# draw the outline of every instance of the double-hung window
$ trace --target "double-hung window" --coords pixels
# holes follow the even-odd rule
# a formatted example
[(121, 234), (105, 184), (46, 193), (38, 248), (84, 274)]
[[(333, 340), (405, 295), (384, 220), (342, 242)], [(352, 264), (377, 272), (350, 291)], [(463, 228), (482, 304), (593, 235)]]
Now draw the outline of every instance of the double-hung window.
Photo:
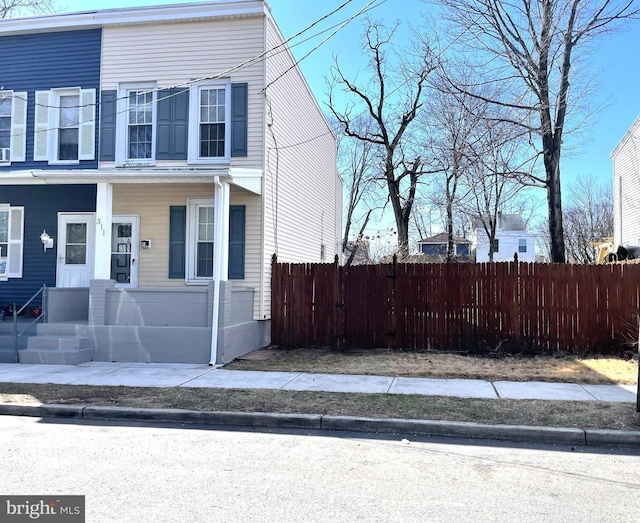
[(96, 89), (65, 88), (46, 91), (39, 91), (35, 92), (34, 161), (46, 161), (50, 164), (76, 164), (83, 160), (95, 160), (96, 126), (95, 119)]
[(521, 253), (526, 253), (527, 251), (527, 240), (522, 238), (518, 240), (518, 252)]
[(117, 117), (118, 133), (118, 139), (116, 151), (116, 160), (119, 165), (155, 165), (156, 108), (157, 96), (155, 84), (146, 84), (144, 85), (121, 85), (118, 95), (118, 113)]
[(192, 86), (190, 94), (190, 126), (189, 163), (211, 163), (228, 162), (231, 155), (231, 83), (216, 83), (211, 84)]
[(0, 280), (5, 280), (9, 278), (22, 278), (23, 241), (24, 217), (24, 207), (12, 207), (6, 204), (0, 204)]
[(214, 201), (210, 199), (189, 199), (187, 221), (188, 225), (187, 246), (187, 280), (194, 281), (210, 280), (213, 276), (214, 238), (215, 231), (214, 224)]
[(27, 92), (0, 91), (0, 165), (8, 165), (12, 162), (25, 161), (26, 139), (26, 124)]
[(500, 252), (499, 251), (499, 239), (495, 238), (492, 241), (491, 239), (490, 247), (490, 251), (494, 253)]

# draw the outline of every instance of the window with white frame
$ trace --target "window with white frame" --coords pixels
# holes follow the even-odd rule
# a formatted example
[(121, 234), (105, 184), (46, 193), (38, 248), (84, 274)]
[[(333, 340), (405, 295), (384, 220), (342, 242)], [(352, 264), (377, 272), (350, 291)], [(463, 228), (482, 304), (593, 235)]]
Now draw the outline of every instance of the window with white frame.
[(27, 96), (27, 92), (0, 91), (0, 165), (8, 165), (14, 162), (25, 161), (26, 141), (26, 126)]
[(215, 232), (214, 221), (214, 199), (189, 199), (187, 222), (188, 226), (187, 247), (187, 280), (194, 282), (213, 279), (214, 236)]
[(117, 163), (121, 165), (131, 164), (150, 165), (155, 165), (156, 108), (157, 97), (154, 83), (142, 85), (121, 85), (118, 95), (117, 135), (116, 158)]
[(57, 141), (57, 155), (56, 159), (59, 161), (77, 161), (79, 150), (79, 122), (80, 100), (79, 92), (73, 92), (66, 94), (60, 94), (59, 99), (57, 138), (54, 139)]
[(66, 88), (47, 91), (39, 91), (35, 92), (34, 157), (34, 161), (46, 161), (50, 164), (76, 164), (83, 160), (95, 160), (95, 112), (96, 89)]
[(526, 253), (527, 251), (527, 240), (522, 238), (518, 240), (518, 252), (521, 253)]
[(495, 252), (499, 252), (499, 239), (495, 238), (492, 241), (491, 239), (490, 248), (490, 252), (497, 253)]
[(10, 163), (11, 134), (12, 108), (12, 103), (13, 101), (11, 96), (7, 96), (3, 97), (0, 97), (0, 163)]
[(23, 240), (24, 220), (24, 207), (12, 207), (6, 204), (0, 204), (0, 279), (5, 280), (9, 278), (22, 278), (22, 272)]
[(231, 111), (231, 87), (229, 82), (194, 86), (190, 90), (190, 127), (189, 162), (194, 163), (213, 163), (225, 161), (229, 161), (230, 155), (230, 147), (231, 127), (230, 123)]

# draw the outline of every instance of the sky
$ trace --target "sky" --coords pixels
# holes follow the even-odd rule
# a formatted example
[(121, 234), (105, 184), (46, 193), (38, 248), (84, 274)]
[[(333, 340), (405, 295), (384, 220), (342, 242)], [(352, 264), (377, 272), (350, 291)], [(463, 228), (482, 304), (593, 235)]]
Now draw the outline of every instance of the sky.
[[(599, 40), (590, 65), (597, 73), (598, 85), (592, 101), (594, 106), (602, 106), (601, 110), (590, 119), (582, 146), (563, 157), (560, 169), (564, 186), (577, 177), (591, 175), (605, 183), (612, 183), (612, 163), (610, 154), (640, 113), (640, 21), (624, 29)], [(346, 76), (353, 79), (360, 71), (361, 76), (366, 74), (366, 64), (360, 50), (364, 16), (360, 16), (322, 45), (301, 63), (301, 68), (322, 109), (326, 111), (327, 91), (326, 79), (336, 55)], [(345, 0), (268, 0), (274, 17), (284, 36), (288, 38), (339, 6)], [(401, 24), (398, 43), (402, 45), (410, 36), (409, 26), (419, 24), (422, 13), (427, 13), (429, 6), (422, 0), (388, 0), (367, 14), (388, 24), (398, 20)], [(86, 10), (89, 4), (93, 9), (101, 9), (190, 2), (175, 0), (91, 0), (90, 4), (85, 0), (57, 0), (58, 10), (65, 12)], [(339, 22), (360, 11), (371, 0), (354, 0), (345, 8), (318, 27), (322, 29)], [(295, 58), (300, 58), (325, 38), (325, 33), (309, 43), (292, 48)]]

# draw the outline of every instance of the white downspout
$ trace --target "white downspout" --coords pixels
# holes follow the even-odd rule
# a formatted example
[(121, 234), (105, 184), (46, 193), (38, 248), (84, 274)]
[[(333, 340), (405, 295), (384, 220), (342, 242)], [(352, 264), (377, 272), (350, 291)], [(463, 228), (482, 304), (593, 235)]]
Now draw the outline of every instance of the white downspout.
[(222, 262), (221, 264), (222, 240), (221, 235), (216, 233), (220, 230), (222, 223), (219, 218), (223, 205), (223, 186), (218, 176), (214, 176), (215, 194), (215, 206), (216, 230), (214, 247), (213, 266), (213, 296), (211, 348), (209, 366), (216, 365), (218, 346), (219, 319), (220, 299), (220, 285)]

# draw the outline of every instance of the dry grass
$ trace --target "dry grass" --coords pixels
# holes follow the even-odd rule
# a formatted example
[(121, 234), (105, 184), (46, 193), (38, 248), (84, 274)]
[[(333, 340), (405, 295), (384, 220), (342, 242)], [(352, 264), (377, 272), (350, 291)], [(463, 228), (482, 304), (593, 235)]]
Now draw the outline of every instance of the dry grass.
[(570, 357), (555, 358), (549, 357), (526, 357), (512, 356), (497, 358), (458, 355), (445, 353), (418, 351), (403, 351), (384, 349), (358, 350), (345, 350), (322, 347), (314, 348), (288, 348), (272, 347), (259, 352), (252, 357), (265, 359), (238, 359), (224, 367), (230, 369), (241, 370), (291, 371), (321, 373), (355, 374), (414, 377), (483, 379), (493, 381), (532, 381), (565, 382), (592, 384), (637, 384), (638, 366), (637, 361), (614, 358), (600, 358), (582, 359)]
[(480, 423), (591, 428), (596, 429), (640, 430), (640, 417), (635, 411), (635, 405), (626, 403), (519, 400), (490, 400), (384, 394), (355, 394), (294, 391), (229, 389), (105, 387), (39, 384), (0, 384), (0, 402), (25, 403), (50, 403), (80, 405), (101, 405), (146, 408), (173, 408), (214, 411), (301, 413), (386, 418), (423, 419), (476, 422)]

